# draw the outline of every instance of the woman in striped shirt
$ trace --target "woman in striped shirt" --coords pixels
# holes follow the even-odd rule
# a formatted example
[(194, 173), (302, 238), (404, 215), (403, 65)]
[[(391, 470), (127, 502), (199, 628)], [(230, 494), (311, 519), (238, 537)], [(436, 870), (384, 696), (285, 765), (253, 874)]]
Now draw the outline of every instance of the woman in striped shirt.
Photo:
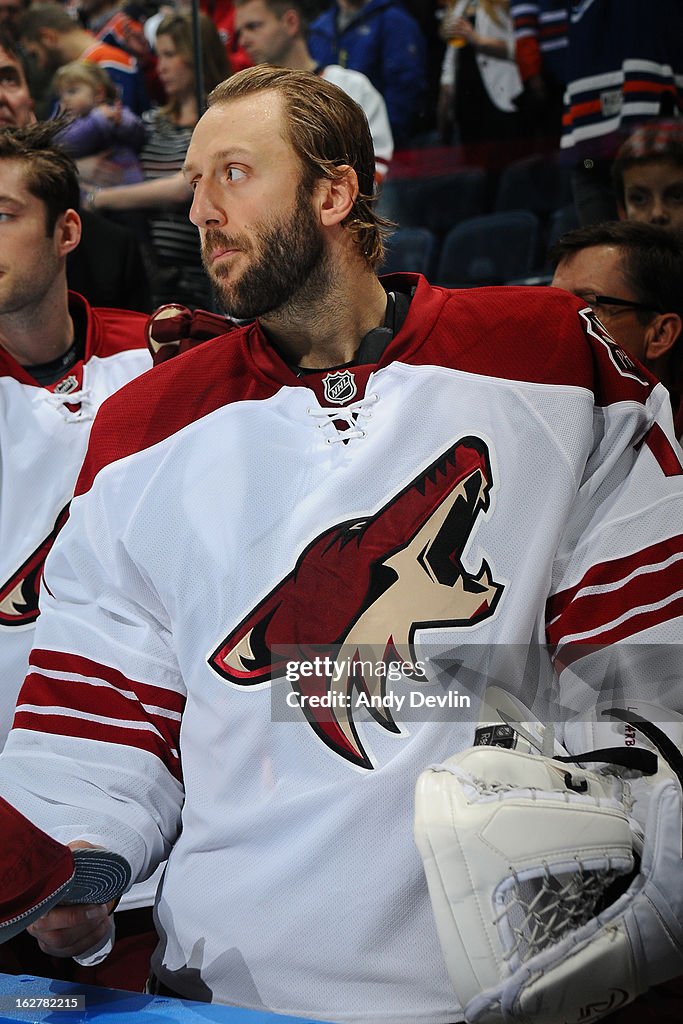
[[(147, 139), (139, 157), (145, 180), (139, 184), (91, 190), (88, 194), (89, 209), (118, 211), (145, 210), (153, 306), (175, 301), (193, 307), (211, 305), (210, 285), (202, 269), (198, 233), (187, 217), (192, 194), (180, 174), (193, 129), (199, 117), (193, 58), (193, 35), (190, 15), (170, 15), (162, 21), (157, 32), (156, 43), (159, 76), (166, 91), (167, 105), (147, 112), (143, 118), (147, 128)], [(206, 15), (200, 15), (200, 30), (205, 88), (208, 92), (229, 75), (225, 51), (214, 25)]]

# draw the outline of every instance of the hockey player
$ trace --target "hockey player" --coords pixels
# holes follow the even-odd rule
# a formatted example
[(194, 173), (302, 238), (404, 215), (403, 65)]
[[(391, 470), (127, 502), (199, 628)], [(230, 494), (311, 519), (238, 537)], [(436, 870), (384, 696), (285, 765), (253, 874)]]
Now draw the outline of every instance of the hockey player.
[[(568, 708), (582, 712), (564, 739), (584, 751), (611, 650), (644, 654), (650, 695), (665, 705), (680, 698), (680, 574), (683, 477), (664, 389), (619, 351), (588, 307), (560, 289), (441, 290), (415, 274), (376, 278), (383, 228), (372, 208), (374, 153), (363, 112), (340, 88), (308, 74), (261, 65), (236, 74), (217, 88), (188, 148), (186, 169), (207, 270), (232, 316), (254, 322), (170, 359), (111, 399), (97, 420), (70, 514), (46, 565), (42, 615), (13, 730), (0, 761), (0, 795), (60, 842), (85, 841), (123, 855), (141, 879), (169, 856), (156, 910), (161, 939), (153, 960), (153, 990), (334, 1021), (445, 1024), (465, 1017), (446, 972), (412, 829), (414, 786), (422, 770), (473, 744), (478, 709), (469, 714), (451, 684), (476, 696), (513, 648), (534, 651), (543, 675), (553, 668)], [(109, 918), (58, 906), (30, 928), (45, 949), (67, 954), (109, 941)], [(679, 971), (680, 952), (653, 919), (644, 944), (622, 954), (613, 971), (636, 965), (623, 979), (585, 970), (634, 998), (644, 965)], [(680, 899), (680, 830), (658, 880), (677, 909)], [(610, 734), (613, 747), (633, 742), (621, 725)]]
[(79, 183), (72, 159), (53, 147), (54, 125), (45, 124), (0, 132), (0, 450), (0, 736), (0, 748), (10, 728), (17, 696), (26, 673), (39, 609), (38, 596), (45, 558), (65, 519), (97, 409), (108, 396), (152, 365), (144, 335), (146, 315), (120, 310), (92, 308), (80, 295), (67, 290), (66, 259), (79, 244), (81, 227), (78, 211)]

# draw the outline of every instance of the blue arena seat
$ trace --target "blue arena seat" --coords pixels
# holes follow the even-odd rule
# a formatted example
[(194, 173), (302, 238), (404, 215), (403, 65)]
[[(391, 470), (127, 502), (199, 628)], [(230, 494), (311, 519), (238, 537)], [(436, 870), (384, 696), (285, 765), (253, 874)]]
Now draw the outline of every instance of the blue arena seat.
[(400, 227), (423, 227), (429, 229), (439, 238), (460, 221), (484, 213), (486, 200), (487, 172), (480, 168), (472, 168), (447, 175), (427, 178), (388, 180), (382, 184), (377, 209), (381, 215), (393, 221)]
[(526, 209), (535, 213), (541, 218), (547, 217), (557, 209), (571, 202), (568, 171), (558, 163), (557, 159), (550, 156), (533, 155), (511, 163), (501, 174), (494, 203), (494, 211)]
[(426, 228), (414, 227), (398, 228), (387, 241), (385, 258), (380, 268), (380, 274), (388, 274), (398, 272), (410, 272), (421, 273), (429, 277), (434, 266), (437, 247), (437, 241), (434, 233)]
[(568, 204), (553, 212), (549, 220), (547, 238), (547, 246), (549, 250), (563, 234), (580, 226), (578, 214), (573, 204)]
[(449, 231), (444, 241), (434, 283), (451, 287), (466, 287), (505, 283), (511, 280), (529, 275), (536, 268), (539, 251), (540, 227), (538, 217), (526, 209), (489, 214), (466, 220)]

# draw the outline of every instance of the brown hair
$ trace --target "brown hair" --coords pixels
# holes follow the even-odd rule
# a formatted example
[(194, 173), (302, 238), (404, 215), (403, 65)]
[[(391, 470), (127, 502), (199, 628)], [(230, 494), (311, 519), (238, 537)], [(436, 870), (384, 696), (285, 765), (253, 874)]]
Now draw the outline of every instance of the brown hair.
[[(298, 14), (302, 32), (306, 32), (310, 21), (314, 19), (319, 12), (314, 0), (263, 0), (267, 8), (279, 18), (282, 18), (286, 11), (293, 10)], [(242, 7), (253, 1), (251, 0), (234, 0), (234, 4), (235, 8)]]
[(683, 319), (683, 238), (674, 231), (647, 223), (623, 220), (602, 222), (576, 228), (562, 235), (550, 250), (549, 258), (555, 266), (581, 250), (602, 246), (609, 246), (619, 249), (620, 267), (625, 281), (638, 303), (648, 307), (651, 312), (639, 311), (639, 321), (644, 324), (649, 323), (657, 312), (677, 312)]
[[(226, 51), (214, 23), (207, 15), (200, 13), (199, 19), (205, 92), (208, 93), (230, 75), (230, 67)], [(160, 21), (155, 38), (166, 35), (171, 38), (176, 50), (194, 70), (194, 43), (192, 17), (186, 14), (172, 14)], [(163, 109), (164, 114), (172, 116), (178, 112), (176, 104), (172, 102)]]
[(612, 181), (618, 202), (623, 206), (625, 201), (623, 177), (624, 171), (632, 167), (648, 163), (669, 163), (683, 167), (683, 120), (654, 120), (639, 127), (627, 138), (618, 151), (612, 166)]
[(114, 103), (120, 98), (115, 86), (105, 69), (98, 65), (81, 61), (74, 61), (61, 66), (54, 75), (53, 82), (53, 91), (59, 94), (66, 85), (74, 83), (85, 83), (95, 90), (102, 89), (107, 103)]
[(80, 200), (78, 172), (72, 159), (55, 145), (55, 138), (64, 125), (56, 120), (18, 128), (6, 128), (0, 131), (0, 160), (20, 160), (24, 166), (24, 182), (29, 192), (46, 204), (46, 233), (52, 236), (58, 218), (69, 209), (79, 210)]
[(17, 29), (19, 39), (27, 39), (31, 41), (39, 41), (41, 30), (45, 28), (50, 28), (61, 34), (67, 34), (79, 29), (81, 25), (69, 15), (62, 5), (55, 3), (44, 3), (30, 6), (20, 16)]
[(319, 179), (333, 180), (340, 177), (339, 166), (350, 165), (358, 176), (359, 192), (353, 207), (343, 224), (348, 229), (364, 258), (373, 268), (382, 260), (384, 253), (383, 237), (392, 226), (373, 210), (375, 159), (372, 139), (365, 114), (360, 106), (338, 87), (311, 73), (260, 64), (240, 72), (213, 90), (208, 99), (209, 107), (268, 90), (272, 90), (282, 95), (285, 107), (283, 135), (292, 146), (301, 163), (303, 187), (311, 191)]

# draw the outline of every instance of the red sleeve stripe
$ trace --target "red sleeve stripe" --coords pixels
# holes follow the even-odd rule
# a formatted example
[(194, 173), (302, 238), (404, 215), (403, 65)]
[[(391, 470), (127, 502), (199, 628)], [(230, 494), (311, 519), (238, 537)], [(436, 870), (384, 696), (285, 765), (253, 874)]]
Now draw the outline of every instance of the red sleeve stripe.
[[(680, 589), (674, 593), (669, 592), (658, 600), (636, 603), (622, 600), (620, 595), (616, 595), (613, 602), (601, 600), (599, 594), (591, 606), (581, 602), (579, 607), (572, 609), (569, 617), (561, 620), (556, 630), (548, 630), (548, 640), (552, 647), (559, 648), (563, 645), (577, 643), (600, 644), (622, 640), (652, 626), (674, 619), (680, 614), (683, 591), (680, 587), (680, 571), (676, 574)], [(665, 588), (657, 588), (653, 591), (646, 584), (642, 591), (650, 596), (656, 596), (656, 591)], [(599, 612), (599, 619), (595, 616), (596, 607)]]
[(65, 715), (57, 711), (37, 712), (29, 707), (18, 706), (12, 728), (89, 739), (99, 742), (114, 743), (147, 751), (160, 759), (175, 778), (182, 780), (180, 761), (176, 751), (171, 751), (156, 732), (148, 729), (134, 728)]
[[(549, 643), (554, 647), (567, 643), (602, 643), (605, 632), (614, 633), (614, 640), (622, 640), (658, 623), (669, 622), (680, 613), (680, 602), (683, 597), (680, 567), (671, 568), (666, 572), (657, 573), (651, 578), (638, 580), (622, 590), (593, 594), (576, 602), (547, 633)], [(643, 627), (644, 616), (649, 623)]]
[(639, 444), (634, 445), (636, 452), (643, 444), (648, 447), (657, 461), (666, 477), (683, 475), (683, 467), (679, 453), (675, 449), (667, 436), (658, 424), (655, 422)]
[(18, 698), (18, 707), (31, 706), (38, 714), (40, 708), (68, 716), (84, 716), (111, 724), (137, 729), (155, 730), (176, 756), (179, 739), (180, 716), (175, 714), (171, 720), (167, 713), (163, 715), (155, 714), (151, 706), (142, 705), (134, 694), (114, 689), (110, 686), (43, 676), (37, 673), (29, 673)]
[[(597, 631), (591, 636), (577, 642), (570, 638), (554, 652), (553, 659), (557, 673), (583, 657), (598, 650), (629, 638), (661, 623), (662, 617), (660, 608), (653, 609), (641, 609), (631, 618), (602, 632)], [(683, 591), (668, 605), (666, 619), (670, 620), (683, 615)]]
[(546, 623), (551, 627), (582, 594), (583, 590), (595, 593), (623, 586), (642, 574), (664, 571), (677, 564), (683, 555), (683, 535), (678, 535), (650, 546), (631, 555), (598, 564), (590, 568), (581, 581), (575, 586), (559, 592), (549, 598), (546, 607)]
[[(112, 693), (115, 697), (119, 695), (143, 708), (149, 717), (157, 716), (179, 722), (183, 718), (181, 713), (151, 704), (146, 704), (139, 700), (138, 696), (133, 690), (120, 690), (103, 681), (85, 677), (72, 673), (60, 673), (49, 671), (29, 672), (23, 685), (29, 689), (21, 691), (23, 696), (27, 691), (31, 698), (35, 697), (40, 690), (40, 680), (50, 687), (49, 694), (59, 693), (59, 684), (75, 684), (79, 686), (102, 689), (108, 711), (113, 706)], [(76, 693), (85, 692), (73, 689), (69, 694), (68, 706), (74, 706), (73, 698)]]
[(149, 705), (182, 715), (185, 704), (185, 695), (164, 687), (132, 680), (113, 668), (78, 655), (35, 648), (30, 654), (29, 665), (47, 673), (51, 671), (56, 672), (60, 677), (71, 675), (100, 680), (124, 692), (133, 692), (142, 705)]

